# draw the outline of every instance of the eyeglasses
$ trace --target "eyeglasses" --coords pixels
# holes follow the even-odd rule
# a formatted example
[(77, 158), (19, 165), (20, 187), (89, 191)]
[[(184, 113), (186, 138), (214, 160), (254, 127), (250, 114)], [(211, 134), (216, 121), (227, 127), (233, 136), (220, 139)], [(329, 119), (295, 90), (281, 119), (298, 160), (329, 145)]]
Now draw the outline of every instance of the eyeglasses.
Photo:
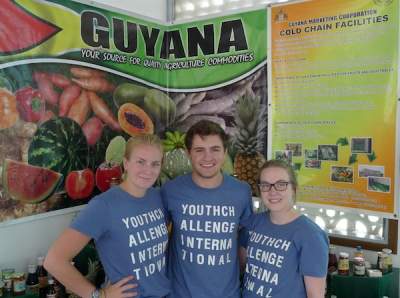
[(258, 185), (260, 189), (261, 192), (267, 192), (271, 191), (272, 187), (274, 187), (275, 191), (284, 191), (288, 188), (286, 187), (292, 182), (284, 181), (279, 181), (275, 183), (270, 184), (272, 183), (263, 182), (259, 184)]

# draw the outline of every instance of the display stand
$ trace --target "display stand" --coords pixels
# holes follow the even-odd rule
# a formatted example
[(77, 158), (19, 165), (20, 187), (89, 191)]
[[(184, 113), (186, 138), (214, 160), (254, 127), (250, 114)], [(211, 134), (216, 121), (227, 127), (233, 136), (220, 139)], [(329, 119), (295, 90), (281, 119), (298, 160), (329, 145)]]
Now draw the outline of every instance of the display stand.
[(392, 272), (385, 274), (381, 277), (355, 276), (354, 275), (344, 276), (336, 274), (330, 275), (328, 297), (331, 298), (381, 298), (385, 297), (394, 298), (399, 297), (399, 268), (394, 268)]

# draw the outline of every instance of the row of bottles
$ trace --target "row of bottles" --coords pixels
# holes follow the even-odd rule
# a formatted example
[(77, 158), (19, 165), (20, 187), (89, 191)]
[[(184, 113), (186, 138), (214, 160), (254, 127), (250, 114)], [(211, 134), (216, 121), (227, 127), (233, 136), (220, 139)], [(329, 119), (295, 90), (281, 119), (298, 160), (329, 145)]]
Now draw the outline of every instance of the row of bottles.
[[(352, 268), (353, 275), (360, 276), (365, 276), (368, 269), (374, 268), (382, 272), (382, 274), (392, 272), (392, 252), (389, 248), (382, 249), (382, 251), (377, 253), (378, 257), (377, 258), (376, 266), (372, 266), (369, 262), (365, 261), (365, 257), (361, 246), (357, 246), (353, 256), (352, 262), (350, 262), (349, 255), (347, 252), (339, 252), (339, 259), (337, 258), (334, 246), (330, 245), (329, 250), (328, 273), (336, 273), (340, 275), (349, 275)], [(352, 266), (349, 264), (352, 263)]]
[(54, 298), (62, 296), (63, 289), (62, 285), (53, 278), (49, 276), (43, 265), (44, 257), (37, 257), (37, 265), (33, 264), (29, 264), (27, 274), (25, 279), (25, 273), (19, 272), (15, 272), (15, 270), (11, 268), (4, 269), (1, 271), (0, 286), (0, 297), (3, 298), (15, 296), (21, 296), (26, 294), (35, 295), (41, 298)]

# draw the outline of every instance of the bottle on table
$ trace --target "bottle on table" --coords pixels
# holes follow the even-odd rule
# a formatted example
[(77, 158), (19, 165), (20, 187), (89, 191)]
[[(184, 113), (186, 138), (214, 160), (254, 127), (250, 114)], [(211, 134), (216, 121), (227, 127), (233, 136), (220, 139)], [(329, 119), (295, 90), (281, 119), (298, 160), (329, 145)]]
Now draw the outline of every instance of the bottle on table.
[(3, 296), (6, 297), (12, 296), (13, 288), (13, 276), (15, 272), (16, 271), (12, 268), (6, 268), (2, 270), (2, 277), (4, 284)]
[(345, 252), (340, 252), (339, 256), (338, 267), (338, 274), (341, 275), (349, 275), (350, 270), (349, 261), (349, 254)]
[(331, 245), (329, 247), (329, 251), (328, 268), (328, 273), (332, 273), (336, 271), (338, 266), (338, 263), (336, 254), (335, 250), (336, 250), (335, 246)]
[(44, 258), (45, 257), (41, 256), (37, 258), (37, 268), (36, 270), (39, 282), (39, 298), (46, 298), (46, 294), (48, 281), (48, 274), (46, 270), (43, 265), (44, 259)]
[(384, 257), (383, 258), (383, 268), (385, 269), (385, 273), (392, 272), (393, 269), (391, 268), (393, 267), (392, 262), (392, 250), (388, 248), (383, 248), (382, 251)]
[(54, 281), (54, 279), (53, 278), (49, 278), (48, 281), (48, 285), (46, 294), (46, 298), (55, 298), (57, 297), (56, 292)]
[(365, 276), (366, 270), (365, 262), (364, 258), (360, 257), (354, 257), (354, 272), (353, 272), (355, 276)]
[(25, 275), (24, 273), (20, 272), (15, 272), (13, 276), (13, 281), (12, 279), (13, 285), (13, 296), (20, 296), (25, 295), (26, 290)]
[(377, 255), (377, 259), (376, 268), (381, 271), (383, 270), (383, 256), (382, 252), (378, 252)]
[(26, 288), (27, 294), (39, 295), (39, 282), (38, 275), (36, 270), (36, 266), (34, 264), (30, 264), (29, 266), (28, 264), (28, 275), (26, 281)]
[(362, 249), (362, 246), (356, 246), (356, 251), (354, 253), (354, 257), (358, 257), (365, 258), (364, 253)]

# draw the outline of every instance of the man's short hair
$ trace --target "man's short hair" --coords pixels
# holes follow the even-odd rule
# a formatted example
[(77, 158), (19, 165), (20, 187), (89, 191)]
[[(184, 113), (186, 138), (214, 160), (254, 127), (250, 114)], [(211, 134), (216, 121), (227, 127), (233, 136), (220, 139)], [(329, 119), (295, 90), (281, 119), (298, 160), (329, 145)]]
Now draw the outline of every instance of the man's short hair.
[(228, 145), (229, 139), (229, 137), (221, 127), (221, 126), (216, 123), (209, 120), (200, 120), (200, 121), (191, 126), (187, 132), (185, 138), (185, 144), (188, 151), (190, 151), (192, 147), (192, 145), (193, 139), (195, 135), (199, 135), (201, 137), (209, 136), (211, 135), (215, 135), (219, 136), (223, 144), (224, 150), (226, 150)]

